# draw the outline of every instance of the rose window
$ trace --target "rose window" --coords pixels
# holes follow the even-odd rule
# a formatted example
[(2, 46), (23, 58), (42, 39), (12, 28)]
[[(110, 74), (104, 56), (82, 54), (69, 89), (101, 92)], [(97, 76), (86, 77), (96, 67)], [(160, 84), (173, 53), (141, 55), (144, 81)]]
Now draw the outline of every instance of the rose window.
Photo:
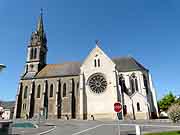
[(107, 86), (107, 82), (105, 78), (102, 74), (98, 73), (95, 74), (92, 75), (92, 77), (91, 75), (88, 81), (88, 84), (90, 88), (94, 93), (99, 93), (97, 94), (104, 92)]

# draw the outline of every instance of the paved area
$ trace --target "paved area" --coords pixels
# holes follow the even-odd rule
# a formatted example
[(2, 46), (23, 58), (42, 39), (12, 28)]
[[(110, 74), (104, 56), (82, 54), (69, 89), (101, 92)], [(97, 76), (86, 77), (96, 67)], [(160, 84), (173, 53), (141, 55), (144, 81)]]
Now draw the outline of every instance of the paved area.
[(51, 131), (56, 127), (52, 126), (41, 126), (38, 128), (13, 128), (12, 131), (13, 135), (35, 135), (46, 134)]
[[(121, 135), (126, 135), (130, 134), (131, 135), (135, 134), (135, 125), (140, 125), (141, 129), (143, 133), (154, 132), (168, 131), (175, 130), (180, 130), (180, 123), (178, 124), (174, 124), (170, 122), (166, 121), (155, 120), (147, 121), (120, 121), (119, 123), (116, 121), (100, 120), (102, 121), (91, 121), (73, 120), (49, 120), (44, 123), (43, 123), (40, 128), (34, 129), (28, 129), (23, 131), (25, 132), (22, 132), (22, 129), (19, 129), (18, 134), (37, 134), (56, 135), (118, 135), (118, 129), (120, 125), (120, 131)], [(47, 133), (44, 131), (48, 131), (51, 130), (52, 128), (52, 131)], [(57, 126), (54, 129), (53, 125)], [(51, 126), (46, 126), (49, 125)]]
[(54, 121), (52, 122), (56, 124), (56, 129), (46, 135), (54, 135), (58, 134), (69, 135), (118, 135), (118, 125), (120, 125), (120, 129), (121, 135), (134, 134), (135, 134), (135, 125), (139, 124), (143, 133), (154, 132), (168, 131), (175, 130), (180, 130), (180, 124), (174, 124), (170, 122), (156, 121), (120, 121), (119, 123), (116, 121), (79, 121), (73, 120), (75, 121), (65, 121), (57, 122), (59, 121)]

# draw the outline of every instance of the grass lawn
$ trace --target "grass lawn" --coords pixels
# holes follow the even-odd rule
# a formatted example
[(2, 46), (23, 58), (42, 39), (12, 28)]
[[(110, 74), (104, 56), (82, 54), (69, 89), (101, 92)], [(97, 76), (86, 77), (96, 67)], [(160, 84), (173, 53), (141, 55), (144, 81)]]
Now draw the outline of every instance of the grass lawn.
[(150, 133), (144, 135), (180, 135), (180, 131), (174, 131), (170, 132), (166, 132), (154, 133)]

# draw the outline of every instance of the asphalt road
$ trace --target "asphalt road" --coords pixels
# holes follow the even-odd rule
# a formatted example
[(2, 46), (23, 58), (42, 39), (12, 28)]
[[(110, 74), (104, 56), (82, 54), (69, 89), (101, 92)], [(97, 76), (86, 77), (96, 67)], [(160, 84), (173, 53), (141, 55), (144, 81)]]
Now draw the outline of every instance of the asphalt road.
[(66, 121), (60, 120), (57, 120), (53, 121), (47, 121), (48, 124), (56, 125), (56, 128), (52, 131), (46, 134), (49, 135), (118, 135), (119, 127), (120, 127), (120, 131), (121, 135), (134, 134), (135, 134), (135, 126), (138, 125), (141, 127), (141, 131), (144, 133), (153, 132), (158, 132), (176, 130), (180, 130), (180, 124), (175, 124), (168, 122), (160, 122), (159, 120), (149, 121), (120, 121), (119, 123), (116, 121), (88, 121), (70, 120)]

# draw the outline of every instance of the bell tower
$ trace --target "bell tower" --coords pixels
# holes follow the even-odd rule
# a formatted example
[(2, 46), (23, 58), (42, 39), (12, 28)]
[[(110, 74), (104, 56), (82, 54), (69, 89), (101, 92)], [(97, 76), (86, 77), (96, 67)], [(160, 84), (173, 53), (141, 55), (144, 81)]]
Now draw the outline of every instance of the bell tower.
[(30, 73), (35, 75), (37, 73), (46, 65), (47, 48), (47, 42), (46, 35), (44, 30), (43, 21), (43, 16), (42, 9), (38, 20), (36, 31), (32, 33), (29, 44), (28, 45), (27, 58), (25, 68), (25, 73)]

